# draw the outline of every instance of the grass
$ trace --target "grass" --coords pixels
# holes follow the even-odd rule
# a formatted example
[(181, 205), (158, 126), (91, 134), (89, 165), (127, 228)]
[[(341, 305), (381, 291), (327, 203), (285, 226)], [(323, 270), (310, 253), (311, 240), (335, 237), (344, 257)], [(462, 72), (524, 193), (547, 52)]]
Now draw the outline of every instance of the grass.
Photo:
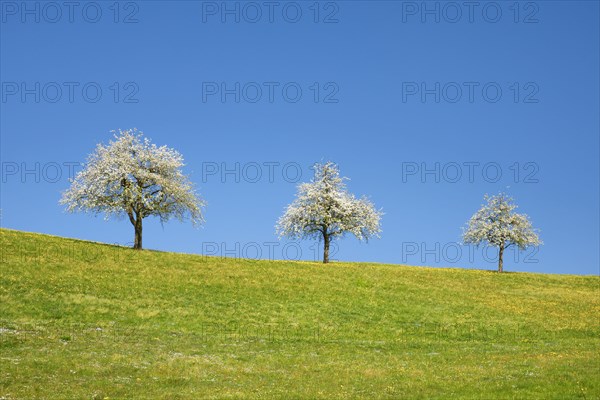
[(115, 246), (1, 229), (0, 300), (0, 399), (46, 398), (93, 399), (140, 398), (188, 399), (205, 398), (257, 399), (334, 398), (483, 398), (600, 399), (600, 277), (594, 276), (545, 275), (355, 263), (320, 263), (238, 260), (150, 251), (139, 252)]

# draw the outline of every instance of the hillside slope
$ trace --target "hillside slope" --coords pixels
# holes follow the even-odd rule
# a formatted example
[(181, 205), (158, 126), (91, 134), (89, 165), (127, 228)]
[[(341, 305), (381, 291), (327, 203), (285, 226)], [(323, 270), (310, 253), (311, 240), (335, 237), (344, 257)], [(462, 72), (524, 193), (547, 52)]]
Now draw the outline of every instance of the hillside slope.
[(494, 272), (353, 263), (330, 264), (224, 259), (150, 251), (140, 252), (108, 245), (0, 229), (0, 398), (168, 398), (573, 398), (592, 399), (600, 397), (600, 301), (598, 277)]

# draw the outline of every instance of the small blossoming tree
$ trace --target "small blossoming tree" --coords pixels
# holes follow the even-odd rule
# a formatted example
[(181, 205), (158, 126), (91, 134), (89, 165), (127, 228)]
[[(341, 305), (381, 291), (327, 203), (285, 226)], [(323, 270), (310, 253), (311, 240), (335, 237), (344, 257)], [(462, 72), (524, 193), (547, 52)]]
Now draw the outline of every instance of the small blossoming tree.
[(340, 177), (337, 165), (331, 162), (323, 164), (314, 164), (314, 177), (310, 183), (303, 183), (298, 186), (298, 192), (295, 199), (287, 208), (284, 214), (277, 222), (276, 229), (281, 237), (322, 239), (324, 244), (323, 263), (329, 263), (329, 250), (331, 241), (348, 233), (355, 235), (360, 240), (366, 240), (374, 236), (378, 237), (381, 231), (380, 226), (381, 212), (375, 209), (374, 205), (366, 198), (357, 199), (351, 194), (347, 192), (344, 182), (345, 178)]
[(485, 195), (486, 204), (472, 216), (463, 232), (463, 239), (464, 243), (478, 245), (486, 243), (499, 248), (498, 272), (503, 272), (503, 254), (505, 249), (514, 245), (523, 250), (530, 246), (536, 246), (542, 244), (527, 215), (514, 212), (517, 207), (514, 203), (512, 198), (503, 193), (493, 196)]
[(196, 194), (190, 181), (182, 172), (183, 158), (176, 150), (164, 146), (158, 147), (135, 129), (115, 132), (114, 139), (108, 145), (98, 144), (94, 153), (90, 155), (84, 169), (78, 173), (72, 181), (71, 187), (63, 193), (60, 203), (66, 205), (69, 212), (81, 211), (105, 214), (106, 218), (113, 216), (120, 217), (127, 216), (134, 228), (135, 236), (134, 249), (142, 249), (142, 220), (149, 216), (158, 216), (163, 223), (174, 217), (182, 221), (188, 216), (194, 224), (203, 223), (201, 208), (206, 204)]

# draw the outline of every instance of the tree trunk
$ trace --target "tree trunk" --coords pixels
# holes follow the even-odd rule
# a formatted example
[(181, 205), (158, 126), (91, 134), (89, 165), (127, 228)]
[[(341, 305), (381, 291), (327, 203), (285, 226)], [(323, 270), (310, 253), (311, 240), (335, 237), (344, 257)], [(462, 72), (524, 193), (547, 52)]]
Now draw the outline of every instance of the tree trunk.
[(142, 218), (140, 214), (141, 213), (136, 213), (136, 217), (134, 225), (135, 235), (134, 243), (134, 247), (133, 248), (137, 250), (142, 250)]
[(498, 271), (500, 273), (504, 272), (503, 271), (503, 254), (505, 247), (504, 243), (501, 243), (499, 249)]
[(330, 236), (326, 233), (323, 234), (324, 242), (324, 250), (323, 263), (329, 263), (329, 256), (330, 240)]

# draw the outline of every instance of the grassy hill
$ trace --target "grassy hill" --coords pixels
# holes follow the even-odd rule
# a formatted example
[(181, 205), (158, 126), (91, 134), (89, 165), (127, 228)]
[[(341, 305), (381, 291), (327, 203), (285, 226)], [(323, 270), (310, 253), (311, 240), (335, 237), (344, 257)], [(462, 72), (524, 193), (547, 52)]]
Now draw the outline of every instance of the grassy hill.
[(495, 272), (355, 263), (328, 264), (225, 259), (150, 251), (139, 252), (114, 246), (2, 229), (0, 235), (0, 399), (42, 398), (133, 398), (434, 398), (545, 398), (600, 399), (600, 281), (599, 277)]

